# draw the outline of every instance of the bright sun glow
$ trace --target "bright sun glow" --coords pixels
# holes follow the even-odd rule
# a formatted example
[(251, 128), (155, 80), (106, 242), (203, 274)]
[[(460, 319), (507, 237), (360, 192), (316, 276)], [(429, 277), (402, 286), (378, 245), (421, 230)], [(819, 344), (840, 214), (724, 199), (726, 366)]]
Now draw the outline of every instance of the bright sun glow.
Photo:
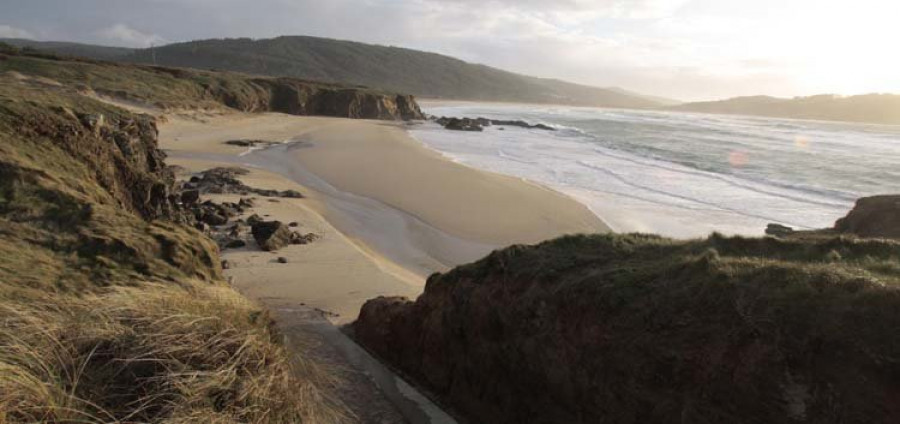
[(893, 0), (864, 0), (852, 2), (836, 1), (807, 0), (800, 2), (792, 2), (792, 6), (782, 9), (774, 9), (770, 20), (771, 28), (756, 34), (761, 55), (768, 51), (772, 61), (780, 64), (797, 79), (798, 86), (805, 91), (850, 94), (871, 92), (900, 91), (900, 55), (896, 54), (898, 41), (900, 37), (900, 2)]

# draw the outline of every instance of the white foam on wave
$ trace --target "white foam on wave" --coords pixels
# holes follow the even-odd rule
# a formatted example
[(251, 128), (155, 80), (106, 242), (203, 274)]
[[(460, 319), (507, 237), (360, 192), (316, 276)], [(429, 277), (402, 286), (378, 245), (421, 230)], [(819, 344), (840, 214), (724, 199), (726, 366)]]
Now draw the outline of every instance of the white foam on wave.
[[(557, 189), (585, 204), (618, 231), (654, 232), (675, 237), (703, 236), (712, 231), (734, 234), (760, 234), (769, 221), (803, 228), (829, 227), (835, 219), (845, 214), (856, 197), (891, 189), (892, 164), (900, 163), (900, 131), (876, 127), (748, 117), (709, 116), (675, 113), (534, 106), (474, 104), (435, 108), (428, 113), (451, 116), (484, 116), (494, 119), (515, 119), (548, 123), (558, 131), (531, 130), (509, 127), (503, 131), (490, 127), (483, 132), (465, 133), (444, 130), (432, 123), (411, 130), (411, 134), (430, 147), (463, 164), (518, 177)], [(813, 149), (802, 150), (798, 134), (808, 135), (816, 143)], [(739, 152), (737, 159), (756, 162), (728, 165), (729, 152)]]

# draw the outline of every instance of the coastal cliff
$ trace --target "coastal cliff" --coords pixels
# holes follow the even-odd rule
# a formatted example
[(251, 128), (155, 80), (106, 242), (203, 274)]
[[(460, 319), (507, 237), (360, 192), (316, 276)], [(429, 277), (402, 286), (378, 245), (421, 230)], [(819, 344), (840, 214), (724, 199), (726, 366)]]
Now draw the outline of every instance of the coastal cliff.
[(122, 64), (59, 57), (45, 54), (23, 52), (8, 46), (0, 46), (0, 71), (18, 79), (40, 79), (45, 85), (62, 87), (88, 95), (97, 95), (142, 106), (164, 110), (231, 109), (247, 112), (277, 112), (296, 115), (314, 115), (363, 119), (394, 120), (416, 120), (425, 118), (413, 96), (387, 92), (361, 87), (288, 78), (269, 78), (236, 73)]
[[(40, 77), (40, 73), (55, 73), (74, 79), (68, 72), (81, 66), (93, 73), (105, 65), (81, 64), (66, 67), (53, 60), (0, 58), (0, 69), (12, 61), (33, 67), (32, 72), (0, 72), (0, 322), (0, 422), (341, 422), (340, 411), (318, 392), (318, 385), (293, 369), (290, 358), (266, 311), (238, 294), (223, 279), (218, 249), (213, 241), (187, 224), (192, 218), (182, 206), (163, 152), (158, 149), (156, 122), (152, 116), (135, 114), (84, 95), (71, 87), (71, 80)], [(103, 70), (102, 76), (140, 92), (143, 81)], [(86, 79), (93, 86), (108, 87), (114, 84)]]
[(871, 237), (900, 238), (900, 195), (884, 195), (864, 198), (858, 200), (854, 208), (846, 217), (842, 218), (835, 223), (834, 230), (843, 233), (852, 233), (864, 237)]
[(900, 242), (839, 237), (793, 239), (725, 237), (716, 234), (704, 240), (678, 241), (647, 235), (570, 236), (532, 246), (514, 246), (494, 252), (480, 261), (429, 277), (424, 294), (414, 301), (401, 298), (378, 298), (366, 302), (354, 327), (356, 338), (368, 349), (475, 422), (508, 423), (659, 423), (682, 422), (705, 423), (892, 423), (900, 420), (900, 360), (896, 328), (900, 327)]
[(425, 118), (412, 96), (377, 93), (355, 88), (344, 88), (337, 86), (326, 86), (311, 84), (298, 80), (286, 78), (271, 79), (265, 78), (252, 78), (247, 83), (259, 88), (256, 95), (242, 98), (235, 96), (233, 92), (220, 89), (212, 92), (225, 105), (243, 111), (270, 111), (298, 115), (315, 115), (341, 117), (359, 119), (399, 120), (415, 120)]

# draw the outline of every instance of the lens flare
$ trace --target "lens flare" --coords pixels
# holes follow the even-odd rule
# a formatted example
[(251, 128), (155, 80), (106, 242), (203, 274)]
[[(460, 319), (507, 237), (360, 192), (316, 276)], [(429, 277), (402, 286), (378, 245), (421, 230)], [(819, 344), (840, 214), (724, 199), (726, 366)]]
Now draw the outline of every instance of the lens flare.
[(740, 168), (747, 164), (748, 156), (745, 152), (741, 151), (731, 151), (728, 156), (728, 161), (731, 166), (736, 168)]
[(810, 140), (806, 137), (801, 135), (799, 135), (795, 137), (794, 143), (796, 147), (803, 149), (808, 149), (809, 147)]

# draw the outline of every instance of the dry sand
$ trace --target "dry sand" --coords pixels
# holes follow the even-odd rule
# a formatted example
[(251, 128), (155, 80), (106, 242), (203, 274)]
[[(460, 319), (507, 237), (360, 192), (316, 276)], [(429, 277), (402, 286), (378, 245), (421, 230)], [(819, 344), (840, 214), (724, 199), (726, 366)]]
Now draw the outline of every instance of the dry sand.
[[(405, 296), (413, 298), (421, 292), (421, 281), (417, 276), (389, 261), (383, 260), (360, 248), (332, 226), (308, 206), (310, 199), (269, 198), (254, 195), (256, 205), (243, 218), (255, 213), (269, 220), (279, 220), (286, 223), (295, 222), (299, 224), (294, 231), (317, 234), (320, 238), (308, 245), (291, 245), (274, 252), (261, 251), (251, 240), (247, 247), (223, 250), (222, 258), (231, 264), (225, 272), (238, 290), (249, 297), (260, 301), (270, 308), (277, 309), (306, 306), (324, 311), (334, 323), (346, 323), (355, 319), (360, 307), (366, 300), (379, 296)], [(291, 189), (306, 192), (305, 188), (274, 174), (259, 170), (252, 171), (241, 179), (248, 185), (282, 190)], [(171, 163), (196, 172), (222, 164), (216, 162), (172, 159)], [(240, 195), (208, 195), (203, 198), (219, 202), (238, 202)], [(276, 262), (279, 257), (287, 258), (287, 263)]]
[[(317, 233), (323, 238), (309, 245), (290, 246), (274, 254), (258, 251), (255, 246), (225, 250), (224, 257), (235, 265), (225, 273), (234, 278), (239, 290), (273, 308), (302, 303), (338, 314), (334, 319), (342, 323), (354, 319), (364, 300), (381, 295), (417, 296), (428, 274), (479, 258), (493, 249), (515, 243), (532, 243), (569, 233), (607, 231), (607, 227), (583, 205), (562, 194), (522, 180), (477, 170), (454, 162), (423, 146), (404, 131), (402, 124), (373, 121), (293, 116), (268, 113), (170, 117), (160, 128), (161, 147), (170, 152), (170, 162), (195, 171), (222, 165), (240, 165), (254, 171), (242, 179), (249, 185), (262, 188), (297, 189), (308, 196), (304, 199), (280, 199), (274, 203), (261, 198), (253, 212), (286, 222), (298, 221), (300, 231)], [(223, 144), (232, 139), (253, 139), (293, 143), (255, 151)], [(288, 264), (276, 263), (277, 256), (287, 257)]]

